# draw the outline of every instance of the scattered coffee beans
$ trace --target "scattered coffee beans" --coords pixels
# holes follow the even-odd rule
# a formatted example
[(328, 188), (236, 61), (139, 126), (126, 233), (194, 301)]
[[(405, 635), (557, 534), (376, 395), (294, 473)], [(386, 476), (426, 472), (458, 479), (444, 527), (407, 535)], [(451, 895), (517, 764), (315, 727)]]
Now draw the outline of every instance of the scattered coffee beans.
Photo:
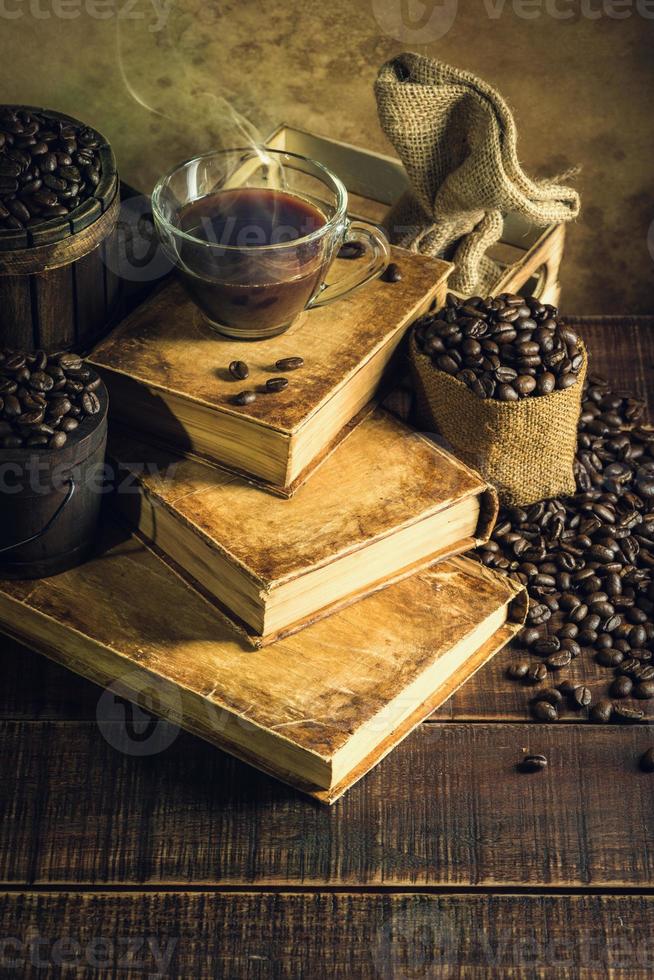
[(337, 256), (340, 259), (355, 259), (359, 258), (365, 254), (365, 246), (356, 240), (351, 242), (345, 242), (338, 251)]
[[(526, 587), (530, 597), (527, 624), (516, 641), (532, 655), (542, 657), (545, 669), (565, 671), (579, 655), (593, 656), (598, 666), (610, 672), (607, 686), (611, 699), (599, 698), (593, 705), (590, 688), (567, 681), (557, 685), (571, 708), (588, 707), (591, 722), (639, 722), (645, 714), (631, 699), (654, 699), (654, 430), (641, 426), (644, 404), (626, 393), (614, 391), (605, 380), (591, 375), (584, 390), (575, 469), (578, 491), (573, 497), (547, 500), (525, 508), (502, 508), (490, 542), (476, 552), (482, 563), (517, 577)], [(539, 685), (546, 677), (536, 675), (529, 661), (524, 672), (509, 668), (509, 678)], [(538, 691), (534, 701), (547, 701), (544, 692)], [(559, 715), (566, 705), (555, 706)]]
[(234, 379), (239, 380), (245, 380), (249, 375), (249, 368), (246, 362), (238, 360), (234, 360), (229, 365), (229, 372)]
[(4, 105), (0, 109), (0, 229), (15, 231), (53, 218), (66, 216), (92, 195), (101, 178), (101, 163), (98, 151), (101, 145), (99, 134), (84, 126), (49, 116), (47, 112)]
[(565, 389), (575, 383), (583, 361), (578, 335), (560, 319), (557, 308), (530, 298), (504, 293), (496, 298), (473, 297), (463, 302), (449, 294), (445, 308), (420, 318), (415, 325), (415, 337), (419, 348), (430, 357), (435, 367), (454, 376), (464, 383), (480, 398), (493, 398), (502, 401), (516, 401), (522, 398), (547, 394), (557, 389)]
[(277, 360), (275, 366), (278, 370), (285, 371), (290, 371), (300, 369), (304, 364), (304, 359), (298, 355)]
[(611, 701), (607, 699), (601, 699), (591, 707), (589, 717), (591, 722), (598, 723), (607, 723), (610, 721), (613, 711), (613, 705)]
[(542, 700), (535, 700), (531, 706), (531, 711), (535, 720), (543, 722), (554, 722), (558, 720), (558, 713), (557, 708), (548, 701)]
[(545, 755), (541, 754), (532, 754), (524, 757), (518, 765), (519, 771), (525, 773), (535, 773), (543, 770), (548, 766), (548, 761)]
[(253, 403), (256, 399), (256, 392), (252, 390), (245, 390), (240, 392), (231, 398), (232, 404), (239, 406), (245, 406)]
[(86, 417), (98, 414), (102, 406), (96, 392), (101, 383), (100, 377), (75, 354), (63, 353), (48, 355), (42, 351), (28, 352), (0, 349), (0, 448), (45, 448), (60, 449), (66, 444), (68, 437)]
[(288, 386), (288, 379), (283, 377), (275, 377), (267, 380), (265, 384), (266, 388), (269, 392), (277, 392), (281, 391)]
[(385, 270), (381, 277), (382, 281), (389, 283), (395, 283), (402, 280), (402, 274), (399, 266), (395, 263), (390, 263)]

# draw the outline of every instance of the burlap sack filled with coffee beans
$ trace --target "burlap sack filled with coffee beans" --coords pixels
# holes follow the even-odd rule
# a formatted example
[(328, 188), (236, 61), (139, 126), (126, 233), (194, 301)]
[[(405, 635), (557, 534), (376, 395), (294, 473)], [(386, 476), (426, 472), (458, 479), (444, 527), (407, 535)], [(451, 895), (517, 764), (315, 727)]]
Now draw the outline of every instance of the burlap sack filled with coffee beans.
[(503, 227), (503, 213), (517, 212), (539, 227), (576, 218), (580, 205), (578, 192), (555, 181), (532, 181), (521, 168), (516, 152), (517, 135), (513, 116), (503, 99), (491, 86), (467, 72), (417, 54), (404, 53), (381, 67), (374, 87), (382, 130), (394, 145), (410, 178), (411, 192), (403, 196), (384, 221), (393, 243), (426, 254), (450, 259), (457, 265), (451, 279), (452, 288), (462, 293), (488, 292), (499, 276), (501, 268), (486, 255), (487, 249), (499, 240)]
[(511, 402), (479, 397), (457, 378), (435, 368), (429, 356), (421, 352), (413, 335), (409, 343), (420, 424), (441, 434), (461, 459), (477, 471), (497, 489), (502, 503), (515, 506), (525, 506), (546, 498), (573, 494), (576, 490), (573, 466), (577, 445), (577, 434), (587, 362), (586, 348), (580, 343), (583, 360), (576, 382), (570, 387), (547, 394)]

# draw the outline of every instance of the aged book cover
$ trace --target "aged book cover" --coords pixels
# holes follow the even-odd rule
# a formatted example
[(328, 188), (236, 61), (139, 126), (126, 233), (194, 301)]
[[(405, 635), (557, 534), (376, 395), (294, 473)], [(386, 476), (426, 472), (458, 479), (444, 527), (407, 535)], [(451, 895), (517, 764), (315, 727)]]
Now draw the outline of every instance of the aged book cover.
[[(403, 272), (401, 281), (393, 283), (376, 280), (335, 304), (303, 313), (285, 334), (255, 343), (224, 338), (211, 330), (177, 281), (170, 281), (114, 330), (93, 352), (90, 359), (99, 369), (109, 389), (111, 417), (186, 455), (195, 455), (252, 476), (288, 497), (337, 441), (344, 428), (375, 395), (397, 347), (409, 324), (434, 301), (442, 302), (450, 263), (395, 249), (394, 259)], [(283, 373), (274, 366), (278, 360), (299, 355), (305, 360), (302, 369), (287, 372), (288, 388), (273, 394), (264, 390), (265, 380)], [(247, 362), (250, 373), (246, 382), (233, 379), (227, 368), (234, 359)], [(257, 391), (257, 400), (243, 407), (232, 404), (232, 397), (244, 388)]]
[(527, 607), (523, 588), (471, 559), (454, 558), (383, 589), (296, 634), (258, 651), (247, 645), (215, 608), (190, 588), (139, 540), (107, 522), (97, 557), (81, 567), (47, 579), (25, 582), (0, 581), (0, 629), (115, 693), (136, 700), (237, 757), (325, 802), (332, 802), (369, 769), (518, 631)]
[(121, 468), (114, 500), (122, 515), (174, 566), (218, 603), (245, 632), (256, 647), (266, 644), (439, 559), (471, 549), (489, 537), (496, 516), (497, 497), (480, 476), (426, 437), (404, 425), (381, 408), (363, 420), (290, 501), (269, 495), (243, 478), (144, 444), (114, 426), (108, 452)]

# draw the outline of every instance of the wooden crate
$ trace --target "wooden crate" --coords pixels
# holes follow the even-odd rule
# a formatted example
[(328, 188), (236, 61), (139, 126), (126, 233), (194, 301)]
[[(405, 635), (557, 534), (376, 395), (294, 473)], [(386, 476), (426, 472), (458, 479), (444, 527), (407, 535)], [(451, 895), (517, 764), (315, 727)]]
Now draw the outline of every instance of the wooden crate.
[[(319, 161), (334, 171), (346, 185), (350, 198), (350, 211), (353, 216), (381, 223), (389, 209), (409, 187), (409, 180), (399, 159), (373, 152), (342, 142), (313, 134), (282, 124), (265, 141), (269, 147), (301, 154)], [(532, 227), (520, 214), (510, 213), (505, 216), (501, 240), (489, 250), (488, 255), (502, 266), (502, 273), (489, 293), (508, 291), (532, 295), (544, 302), (557, 304), (560, 290), (558, 274), (564, 246), (565, 225), (556, 223), (544, 229)]]

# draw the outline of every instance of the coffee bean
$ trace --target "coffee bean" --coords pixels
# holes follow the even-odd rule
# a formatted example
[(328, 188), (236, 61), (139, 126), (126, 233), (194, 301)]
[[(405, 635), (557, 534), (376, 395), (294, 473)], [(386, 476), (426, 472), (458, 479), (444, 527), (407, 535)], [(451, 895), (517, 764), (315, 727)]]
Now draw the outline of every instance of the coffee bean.
[(639, 699), (650, 699), (654, 697), (654, 680), (640, 680), (634, 689), (634, 696)]
[(256, 392), (252, 390), (244, 390), (234, 396), (230, 399), (233, 405), (244, 406), (253, 403), (256, 399)]
[(283, 377), (274, 377), (266, 380), (265, 384), (266, 388), (269, 392), (277, 392), (281, 391), (288, 386), (288, 379)]
[(286, 371), (300, 369), (304, 364), (304, 359), (298, 356), (294, 356), (281, 359), (275, 362), (275, 367), (279, 370)]
[(612, 697), (623, 698), (630, 696), (634, 685), (632, 680), (628, 676), (621, 675), (614, 680), (610, 687), (609, 692)]
[(540, 656), (547, 656), (559, 650), (560, 646), (560, 642), (556, 636), (540, 639), (539, 639), (534, 643), (532, 648), (535, 653)]
[(532, 684), (536, 684), (542, 682), (547, 676), (547, 668), (543, 663), (539, 663), (530, 666), (525, 677), (528, 682)]
[(232, 376), (234, 378), (238, 380), (245, 380), (249, 375), (249, 368), (245, 361), (234, 360), (229, 365), (229, 372)]
[(570, 654), (573, 659), (577, 657), (581, 654), (581, 648), (578, 642), (570, 638), (564, 638), (561, 642), (561, 648), (570, 652)]
[[(535, 773), (543, 770), (548, 766), (548, 761), (545, 755), (541, 754), (531, 754), (524, 757), (518, 765), (519, 772), (528, 773)], [(652, 757), (652, 769), (647, 771), (654, 771), (654, 751)]]
[(355, 259), (359, 258), (365, 254), (365, 246), (359, 241), (344, 242), (339, 249), (337, 255), (338, 259)]
[(547, 657), (545, 663), (548, 669), (554, 671), (559, 670), (569, 665), (572, 659), (570, 651), (566, 650), (562, 650)]
[(517, 661), (509, 666), (507, 670), (507, 675), (513, 679), (520, 679), (525, 677), (529, 670), (530, 665), (528, 661)]
[(645, 712), (639, 709), (617, 704), (613, 706), (612, 716), (616, 721), (624, 723), (634, 723), (642, 720)]
[(639, 760), (639, 765), (642, 771), (648, 773), (654, 772), (654, 748), (648, 748), (641, 756)]
[(391, 283), (395, 283), (401, 281), (402, 275), (400, 268), (396, 263), (389, 263), (381, 278), (384, 282)]
[(586, 707), (591, 704), (592, 698), (592, 693), (588, 687), (582, 685), (575, 687), (572, 696), (573, 705), (579, 708)]
[(30, 387), (38, 392), (48, 392), (54, 387), (54, 379), (47, 373), (40, 371), (34, 371), (29, 380)]
[(625, 655), (618, 650), (610, 649), (600, 649), (596, 656), (596, 660), (601, 666), (608, 667), (615, 667), (622, 663)]
[(606, 723), (610, 721), (614, 707), (611, 701), (607, 699), (601, 699), (592, 706), (589, 713), (589, 717), (592, 722), (599, 723)]
[(537, 700), (531, 704), (531, 713), (535, 720), (542, 722), (554, 722), (558, 720), (558, 712), (555, 706), (544, 700)]

